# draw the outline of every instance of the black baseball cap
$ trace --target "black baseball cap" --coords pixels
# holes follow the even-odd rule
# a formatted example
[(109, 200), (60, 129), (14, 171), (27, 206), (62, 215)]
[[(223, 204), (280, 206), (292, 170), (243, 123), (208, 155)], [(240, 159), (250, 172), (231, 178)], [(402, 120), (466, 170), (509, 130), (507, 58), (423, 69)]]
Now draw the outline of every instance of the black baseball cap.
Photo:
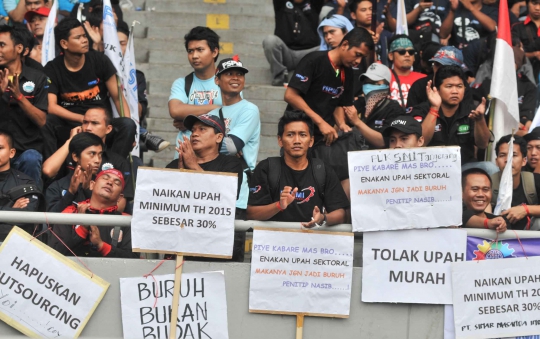
[(535, 127), (530, 133), (526, 134), (523, 138), (528, 142), (534, 140), (540, 140), (540, 127)]
[(244, 67), (237, 54), (231, 58), (222, 59), (218, 64), (216, 71), (216, 75), (218, 75), (227, 70), (232, 69), (241, 69), (244, 73), (248, 73), (248, 69)]
[(225, 135), (225, 125), (223, 121), (217, 116), (209, 114), (205, 114), (199, 116), (191, 115), (187, 116), (184, 120), (184, 126), (190, 131), (195, 123), (195, 122), (199, 121), (206, 125), (210, 126), (216, 129)]
[(393, 119), (388, 126), (382, 133), (384, 137), (389, 137), (392, 129), (398, 130), (406, 134), (413, 134), (422, 135), (422, 128), (421, 123), (417, 121), (414, 117), (407, 115), (402, 115)]

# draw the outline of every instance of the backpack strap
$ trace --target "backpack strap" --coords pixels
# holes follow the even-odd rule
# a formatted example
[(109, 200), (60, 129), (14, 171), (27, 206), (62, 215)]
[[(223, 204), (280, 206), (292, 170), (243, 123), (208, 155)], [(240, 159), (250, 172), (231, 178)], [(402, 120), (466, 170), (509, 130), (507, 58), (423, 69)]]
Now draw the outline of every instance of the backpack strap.
[(190, 89), (191, 89), (194, 78), (194, 72), (192, 72), (186, 76), (185, 79), (185, 92), (188, 99), (189, 101), (189, 97)]
[(502, 172), (498, 172), (491, 175), (492, 183), (492, 193), (491, 204), (494, 209), (495, 205), (496, 207), (499, 190), (500, 183)]
[(121, 227), (117, 226), (113, 228), (112, 239), (111, 244), (113, 248), (115, 248), (117, 247), (120, 234), (121, 230)]
[(268, 178), (268, 182), (270, 190), (271, 195), (273, 199), (277, 199), (279, 202), (280, 190), (279, 184), (281, 173), (281, 157), (268, 157), (269, 167)]
[(315, 180), (316, 189), (324, 203), (325, 200), (325, 196), (324, 194), (325, 190), (326, 174), (326, 170), (324, 161), (319, 158), (311, 158), (312, 166), (312, 170), (313, 176)]
[(402, 92), (401, 85), (399, 78), (397, 74), (393, 68), (392, 67), (390, 68), (394, 76), (397, 83), (400, 96), (401, 100), (402, 107), (404, 107), (405, 109), (406, 104), (405, 106), (404, 96)]
[(527, 202), (530, 205), (538, 205), (538, 202), (539, 203), (537, 194), (535, 184), (534, 174), (530, 172), (523, 172), (522, 170), (521, 175), (522, 185), (526, 196)]

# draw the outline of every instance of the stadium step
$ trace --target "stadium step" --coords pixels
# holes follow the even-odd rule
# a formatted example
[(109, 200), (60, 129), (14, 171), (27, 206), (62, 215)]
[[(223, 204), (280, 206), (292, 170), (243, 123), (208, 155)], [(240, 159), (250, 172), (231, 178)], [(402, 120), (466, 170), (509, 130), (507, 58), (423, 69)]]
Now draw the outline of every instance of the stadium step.
[(181, 1), (175, 0), (171, 1), (153, 0), (146, 0), (145, 10), (161, 12), (190, 13), (199, 14), (216, 13), (234, 15), (256, 15), (267, 16), (273, 18), (274, 14), (273, 6), (271, 1), (260, 1), (262, 0), (253, 1), (253, 0), (248, 3), (232, 5), (229, 1), (225, 4), (213, 3), (201, 3), (201, 1)]
[(184, 31), (184, 27), (189, 29), (196, 26), (213, 26), (218, 29), (235, 29), (244, 30), (257, 29), (272, 32), (274, 28), (274, 20), (273, 16), (251, 15), (244, 15), (234, 14), (230, 15), (218, 13), (209, 13), (205, 14), (189, 13), (161, 12), (153, 11), (130, 11), (128, 25), (134, 20), (140, 21), (143, 26), (161, 29), (165, 27), (175, 27), (174, 32), (177, 34)]

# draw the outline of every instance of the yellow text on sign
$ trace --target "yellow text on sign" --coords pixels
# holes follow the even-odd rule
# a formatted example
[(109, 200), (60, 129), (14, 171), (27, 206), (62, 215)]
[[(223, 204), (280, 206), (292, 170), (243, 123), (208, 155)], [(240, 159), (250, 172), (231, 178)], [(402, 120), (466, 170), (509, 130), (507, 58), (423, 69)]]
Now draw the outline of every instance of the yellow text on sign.
[(220, 43), (220, 53), (225, 54), (232, 54), (234, 53), (233, 44), (232, 42), (224, 42)]
[(204, 0), (205, 3), (226, 3), (226, 0)]
[(207, 18), (206, 23), (207, 27), (208, 27), (212, 29), (229, 29), (229, 15), (227, 14), (207, 14)]

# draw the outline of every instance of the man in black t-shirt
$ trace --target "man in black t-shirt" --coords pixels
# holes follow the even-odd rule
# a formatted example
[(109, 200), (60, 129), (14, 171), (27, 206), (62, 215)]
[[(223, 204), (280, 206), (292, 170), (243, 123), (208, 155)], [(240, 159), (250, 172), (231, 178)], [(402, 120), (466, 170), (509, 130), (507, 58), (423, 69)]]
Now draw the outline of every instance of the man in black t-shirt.
[(337, 139), (338, 134), (333, 125), (344, 123), (345, 115), (343, 107), (353, 107), (353, 97), (354, 83), (352, 67), (358, 67), (363, 57), (367, 56), (374, 47), (373, 39), (367, 30), (360, 28), (355, 28), (346, 34), (339, 46), (331, 51), (313, 52), (304, 57), (297, 67), (285, 93), (285, 101), (289, 104), (287, 110), (295, 109), (305, 112), (313, 121), (315, 125), (314, 138), (316, 142), (324, 140), (328, 146)]
[(302, 222), (303, 227), (309, 227), (338, 224), (344, 222), (346, 217), (346, 211), (349, 207), (349, 202), (337, 176), (330, 166), (324, 164), (321, 160), (308, 157), (308, 150), (314, 144), (313, 128), (313, 121), (304, 113), (286, 111), (278, 125), (278, 142), (284, 153), (282, 158), (269, 158), (260, 162), (255, 169), (250, 185), (250, 195), (248, 203), (247, 215), (249, 220), (264, 220), (294, 222)]
[(0, 126), (13, 134), (13, 140), (16, 153), (11, 162), (13, 167), (31, 177), (37, 185), (41, 188), (42, 145), (43, 141), (40, 130), (47, 118), (47, 107), (48, 103), (47, 94), (47, 78), (44, 73), (22, 64), (22, 54), (24, 50), (24, 35), (22, 30), (7, 26), (0, 26), (0, 39), (1, 51), (0, 68), (4, 69), (0, 73)]
[[(540, 218), (540, 207), (538, 204), (538, 194), (540, 191), (540, 175), (535, 173), (523, 172), (521, 168), (527, 164), (527, 142), (521, 137), (514, 135), (512, 167), (513, 190), (512, 197), (511, 208), (500, 213), (509, 221), (508, 227), (511, 229), (524, 230), (529, 230), (531, 225), (531, 217)], [(496, 145), (495, 149), (497, 157), (496, 162), (499, 167), (501, 172), (496, 173), (491, 176), (494, 187), (498, 190), (499, 185), (502, 173), (507, 162), (507, 158), (510, 151), (508, 147), (512, 136), (508, 135), (500, 138)], [(492, 200), (492, 206), (495, 207), (497, 197), (495, 194)], [(532, 178), (525, 177), (532, 175)]]
[(480, 228), (493, 229), (498, 232), (504, 232), (507, 227), (506, 221), (503, 217), (484, 212), (492, 200), (492, 182), (490, 177), (484, 170), (477, 168), (472, 168), (462, 172), (462, 196), (463, 202), (462, 227), (471, 228)]
[(55, 39), (63, 54), (49, 62), (44, 69), (49, 79), (49, 115), (43, 132), (45, 140), (45, 157), (55, 152), (59, 144), (67, 140), (69, 129), (78, 126), (82, 123), (84, 113), (90, 108), (103, 107), (110, 108), (109, 97), (112, 99), (118, 112), (121, 112), (120, 105), (122, 99), (125, 118), (117, 118), (113, 121), (115, 132), (114, 141), (111, 146), (112, 150), (125, 158), (132, 149), (136, 131), (135, 123), (130, 119), (130, 112), (126, 100), (121, 92), (119, 94), (115, 66), (104, 54), (89, 50), (89, 42), (81, 23), (75, 19), (64, 19), (55, 28)]

